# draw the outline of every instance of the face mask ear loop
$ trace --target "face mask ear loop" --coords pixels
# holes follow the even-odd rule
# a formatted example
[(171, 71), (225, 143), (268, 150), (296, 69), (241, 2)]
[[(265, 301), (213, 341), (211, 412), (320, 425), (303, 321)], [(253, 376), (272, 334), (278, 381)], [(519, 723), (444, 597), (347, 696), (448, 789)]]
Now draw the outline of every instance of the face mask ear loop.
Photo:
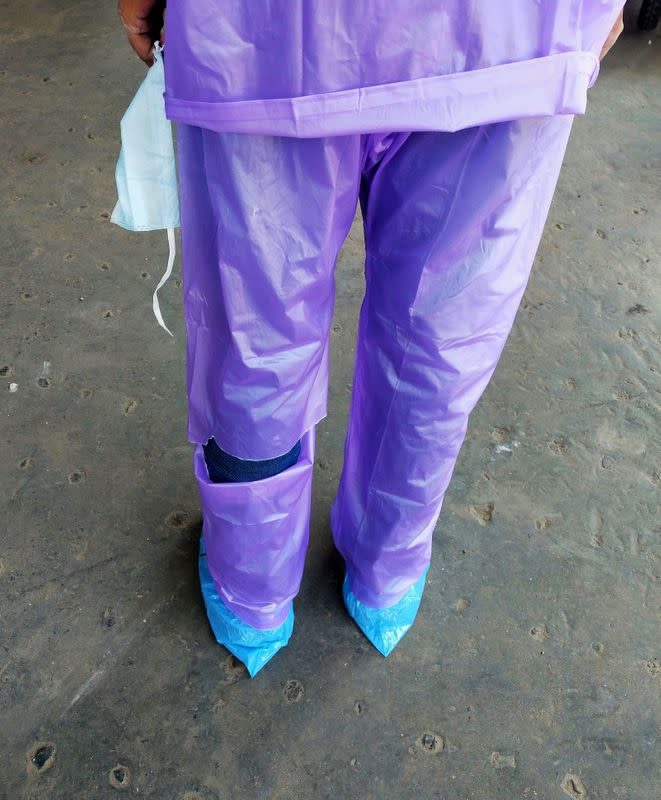
[(169, 250), (168, 260), (166, 270), (159, 282), (154, 292), (152, 304), (154, 314), (160, 326), (171, 336), (174, 336), (164, 322), (161, 312), (158, 297), (158, 292), (164, 285), (171, 276), (176, 253), (176, 249), (174, 228), (170, 227), (167, 231)]

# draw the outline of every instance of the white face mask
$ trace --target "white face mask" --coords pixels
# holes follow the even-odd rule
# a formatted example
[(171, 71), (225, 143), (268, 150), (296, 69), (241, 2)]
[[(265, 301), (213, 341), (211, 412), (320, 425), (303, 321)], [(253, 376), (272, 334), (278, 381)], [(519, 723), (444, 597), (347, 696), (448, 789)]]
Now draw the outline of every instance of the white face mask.
[(153, 294), (153, 311), (160, 325), (172, 335), (163, 320), (157, 294), (171, 274), (175, 256), (174, 228), (179, 226), (179, 210), (175, 158), (171, 125), (165, 114), (163, 94), (165, 90), (162, 49), (157, 43), (153, 50), (154, 62), (120, 122), (122, 146), (116, 168), (118, 199), (110, 220), (128, 230), (141, 231), (165, 229), (168, 235), (169, 254), (167, 267)]

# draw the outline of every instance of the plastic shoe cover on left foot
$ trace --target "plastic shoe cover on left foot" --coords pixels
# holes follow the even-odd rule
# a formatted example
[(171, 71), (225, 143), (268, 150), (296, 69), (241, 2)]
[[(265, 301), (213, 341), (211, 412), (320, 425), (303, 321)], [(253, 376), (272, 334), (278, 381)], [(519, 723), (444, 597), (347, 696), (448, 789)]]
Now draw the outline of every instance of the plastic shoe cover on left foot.
[(381, 654), (387, 657), (412, 626), (418, 611), (424, 589), (425, 581), (428, 570), (427, 567), (416, 583), (412, 585), (398, 602), (388, 608), (377, 608), (366, 605), (355, 596), (351, 590), (349, 574), (345, 575), (343, 586), (343, 596), (346, 607), (350, 615), (365, 635)]
[(246, 666), (251, 678), (255, 676), (289, 640), (293, 631), (294, 619), (293, 604), (285, 621), (278, 627), (274, 629), (261, 630), (253, 627), (238, 618), (223, 602), (214, 584), (209, 570), (203, 536), (200, 540), (199, 567), (200, 582), (208, 618), (216, 640), (226, 648)]

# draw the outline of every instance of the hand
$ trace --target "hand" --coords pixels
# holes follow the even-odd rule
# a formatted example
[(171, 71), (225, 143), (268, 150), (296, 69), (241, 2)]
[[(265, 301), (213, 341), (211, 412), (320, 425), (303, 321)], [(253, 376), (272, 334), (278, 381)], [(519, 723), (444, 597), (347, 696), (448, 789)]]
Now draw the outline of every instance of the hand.
[(164, 42), (164, 16), (166, 0), (118, 0), (118, 12), (130, 44), (139, 57), (150, 67), (153, 62), (152, 49), (156, 41)]
[(599, 58), (602, 60), (612, 47), (624, 29), (623, 18), (623, 12), (621, 12), (608, 35), (604, 44), (601, 50)]

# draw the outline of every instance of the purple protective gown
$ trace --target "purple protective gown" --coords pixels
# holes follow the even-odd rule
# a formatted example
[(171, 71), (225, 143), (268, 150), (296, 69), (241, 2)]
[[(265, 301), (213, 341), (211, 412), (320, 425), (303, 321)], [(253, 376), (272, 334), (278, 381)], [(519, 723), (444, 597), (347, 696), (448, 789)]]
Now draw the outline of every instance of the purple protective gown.
[(209, 485), (200, 446), (195, 454), (210, 571), (222, 600), (239, 619), (256, 628), (274, 628), (285, 621), (300, 583), (308, 527), (314, 426), (325, 414), (335, 261), (361, 198), (366, 242), (366, 291), (359, 322), (356, 366), (343, 473), (331, 517), (335, 542), (346, 562), (351, 589), (360, 602), (373, 608), (391, 607), (418, 581), (430, 562), (432, 534), (472, 410), (490, 379), (511, 328), (537, 248), (566, 147), (573, 114), (584, 111), (587, 87), (598, 71), (597, 55), (623, 0), (511, 0), (506, 3), (463, 0), (299, 0), (226, 2), (169, 0), (166, 71), (168, 115), (178, 122), (185, 303), (188, 344), (189, 437), (200, 445), (213, 436), (224, 450), (243, 459), (273, 459), (304, 437), (303, 461), (274, 478), (252, 484)]
[(166, 109), (172, 119), (218, 131), (310, 137), (356, 133), (425, 130), (451, 131), (486, 123), (553, 114), (584, 113), (587, 87), (597, 76), (599, 51), (624, 0), (225, 0), (169, 0), (167, 12)]

